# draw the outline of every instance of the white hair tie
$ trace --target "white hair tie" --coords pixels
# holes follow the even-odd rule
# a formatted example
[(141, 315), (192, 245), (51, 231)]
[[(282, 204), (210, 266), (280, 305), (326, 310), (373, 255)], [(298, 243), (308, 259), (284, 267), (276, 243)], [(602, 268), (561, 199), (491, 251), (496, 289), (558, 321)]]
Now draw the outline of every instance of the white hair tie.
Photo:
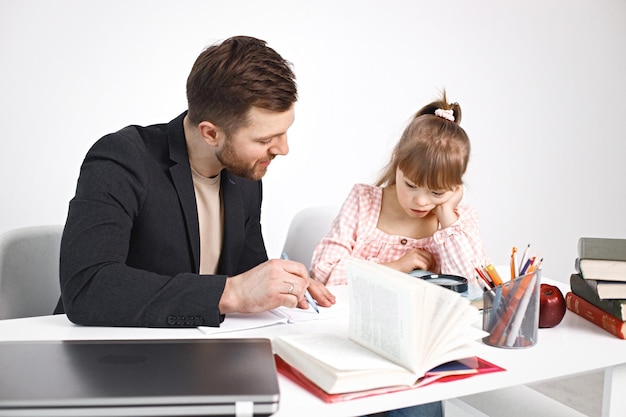
[(454, 114), (452, 109), (445, 110), (443, 109), (436, 109), (434, 114), (437, 116), (454, 122), (455, 120)]

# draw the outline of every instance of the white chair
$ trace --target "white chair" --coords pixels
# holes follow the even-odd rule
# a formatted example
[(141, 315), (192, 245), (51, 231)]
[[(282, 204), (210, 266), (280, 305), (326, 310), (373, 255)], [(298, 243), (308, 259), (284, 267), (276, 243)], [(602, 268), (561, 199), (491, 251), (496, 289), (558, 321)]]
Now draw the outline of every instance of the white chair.
[(0, 319), (20, 318), (52, 314), (56, 306), (60, 296), (59, 265), (60, 243), (63, 225), (42, 225), (15, 229), (7, 231), (0, 235)]
[(292, 260), (297, 261), (305, 265), (309, 271), (314, 249), (321, 240), (330, 230), (333, 221), (339, 212), (339, 207), (333, 206), (314, 206), (303, 209), (295, 214), (290, 224), (282, 253)]

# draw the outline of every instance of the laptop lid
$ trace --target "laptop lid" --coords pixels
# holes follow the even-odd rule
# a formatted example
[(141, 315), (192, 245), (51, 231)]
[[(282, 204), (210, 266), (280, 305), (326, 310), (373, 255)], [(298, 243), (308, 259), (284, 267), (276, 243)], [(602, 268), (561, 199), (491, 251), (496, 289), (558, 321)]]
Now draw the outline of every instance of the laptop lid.
[(278, 410), (279, 390), (275, 365), (269, 339), (202, 339), (196, 340), (43, 341), (39, 342), (0, 342), (0, 416), (150, 416), (185, 416), (208, 415), (239, 416), (269, 416)]

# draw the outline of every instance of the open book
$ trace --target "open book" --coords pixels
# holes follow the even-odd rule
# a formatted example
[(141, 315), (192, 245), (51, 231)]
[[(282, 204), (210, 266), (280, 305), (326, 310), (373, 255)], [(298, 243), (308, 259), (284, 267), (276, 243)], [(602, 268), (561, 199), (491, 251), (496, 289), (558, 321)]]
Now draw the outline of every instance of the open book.
[(349, 259), (347, 265), (349, 300), (349, 334), (345, 336), (331, 335), (299, 334), (276, 337), (272, 341), (274, 352), (289, 365), (296, 369), (327, 393), (341, 393), (395, 386), (413, 386), (430, 370), (439, 365), (458, 359), (476, 356), (477, 341), (487, 334), (473, 324), (478, 320), (478, 310), (470, 305), (468, 300), (457, 293), (404, 273), (365, 260)]
[(329, 394), (313, 383), (309, 379), (296, 369), (292, 367), (282, 360), (279, 356), (275, 355), (276, 367), (278, 372), (327, 403), (334, 403), (368, 397), (377, 395), (416, 389), (436, 382), (441, 383), (449, 382), (481, 374), (504, 371), (505, 369), (499, 366), (477, 357), (467, 358), (454, 361), (441, 365), (428, 371), (425, 376), (412, 386), (396, 386), (377, 388), (359, 391)]

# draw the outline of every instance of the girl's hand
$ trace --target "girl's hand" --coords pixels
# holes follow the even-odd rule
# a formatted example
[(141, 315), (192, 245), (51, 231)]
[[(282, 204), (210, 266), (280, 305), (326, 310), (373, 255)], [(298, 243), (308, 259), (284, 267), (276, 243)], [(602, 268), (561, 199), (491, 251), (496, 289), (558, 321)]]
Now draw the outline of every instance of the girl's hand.
[(462, 200), (464, 189), (462, 185), (459, 185), (451, 194), (450, 198), (445, 202), (435, 207), (433, 211), (437, 218), (442, 228), (448, 227), (458, 219), (458, 217), (455, 211), (461, 200)]
[(392, 262), (381, 264), (397, 270), (408, 273), (416, 269), (432, 271), (431, 269), (434, 264), (434, 256), (429, 252), (422, 249), (411, 249), (402, 257)]

